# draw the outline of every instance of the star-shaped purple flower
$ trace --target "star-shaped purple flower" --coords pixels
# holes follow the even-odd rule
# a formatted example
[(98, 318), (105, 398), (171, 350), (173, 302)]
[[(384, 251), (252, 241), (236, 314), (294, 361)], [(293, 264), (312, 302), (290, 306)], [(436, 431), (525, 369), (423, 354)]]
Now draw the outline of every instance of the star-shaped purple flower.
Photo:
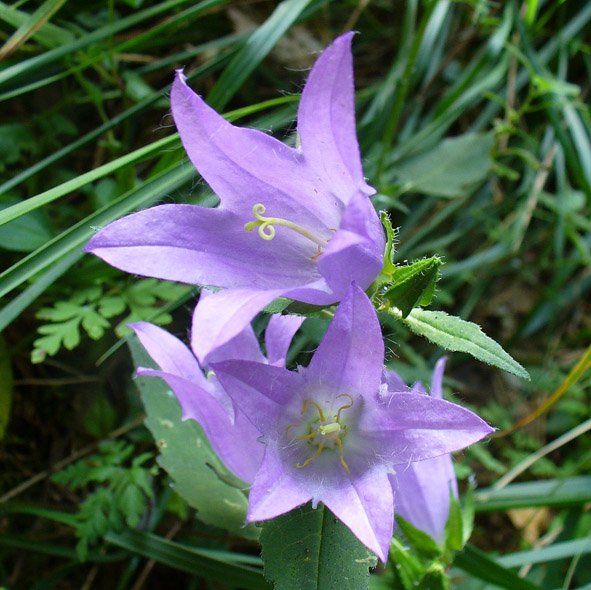
[[(213, 373), (199, 363), (192, 352), (178, 339), (161, 328), (146, 322), (128, 324), (135, 332), (143, 346), (161, 370), (140, 367), (136, 372), (140, 375), (161, 377), (173, 390), (181, 406), (183, 419), (194, 419), (201, 425), (213, 449), (229, 471), (245, 482), (251, 484), (262, 460), (264, 447), (256, 439), (261, 435), (240, 409), (236, 409)], [(303, 322), (303, 317), (273, 315), (270, 320), (265, 333), (267, 359), (262, 353), (256, 337), (250, 325), (246, 326), (239, 334), (222, 346), (214, 350), (210, 356), (213, 361), (240, 359), (284, 367), (288, 348), (293, 336)], [(207, 335), (193, 329), (191, 343), (193, 349), (197, 341), (207, 339)], [(206, 297), (198, 305), (206, 302)]]
[(419, 393), (392, 392), (382, 381), (384, 346), (377, 316), (370, 300), (358, 286), (353, 283), (339, 306), (327, 331), (308, 367), (292, 372), (282, 368), (249, 361), (233, 360), (211, 363), (216, 376), (237, 407), (249, 418), (262, 436), (265, 452), (250, 492), (247, 520), (251, 522), (271, 519), (309, 501), (315, 506), (322, 501), (369, 548), (385, 562), (393, 530), (394, 502), (391, 478), (397, 471), (406, 469), (409, 463), (432, 458), (460, 449), (481, 439), (493, 430), (473, 413), (457, 405)]
[(211, 208), (189, 205), (163, 205), (130, 215), (107, 226), (91, 239), (86, 249), (116, 267), (137, 274), (225, 289), (211, 297), (196, 311), (195, 324), (212, 336), (196, 346), (195, 353), (204, 362), (211, 350), (238, 334), (264, 306), (280, 296), (310, 304), (329, 305), (341, 300), (352, 280), (365, 290), (382, 270), (385, 241), (382, 228), (369, 196), (375, 192), (364, 180), (355, 126), (353, 70), (351, 48), (352, 32), (336, 39), (316, 61), (301, 97), (298, 113), (299, 147), (290, 147), (260, 131), (232, 126), (187, 86), (183, 72), (178, 70), (171, 94), (172, 113), (189, 158), (220, 199), (220, 206)]
[[(457, 483), (453, 466), (451, 455), (445, 454), (424, 461), (412, 462), (406, 467), (397, 471), (393, 484), (395, 492), (395, 512), (415, 527), (426, 533), (441, 545), (444, 541), (446, 524), (449, 516), (450, 500), (450, 493), (458, 496)], [(442, 379), (446, 361), (445, 357), (438, 361), (433, 372), (430, 392), (431, 398), (442, 399)], [(412, 388), (408, 388), (393, 371), (386, 370), (385, 375), (390, 382), (398, 381), (396, 389), (400, 391), (412, 391), (426, 395), (426, 391), (420, 383), (415, 384)]]

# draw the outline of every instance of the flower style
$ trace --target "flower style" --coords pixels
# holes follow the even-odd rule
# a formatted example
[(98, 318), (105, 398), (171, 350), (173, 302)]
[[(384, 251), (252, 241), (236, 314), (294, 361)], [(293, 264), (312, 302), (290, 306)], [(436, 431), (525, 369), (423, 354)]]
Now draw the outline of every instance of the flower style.
[[(458, 496), (457, 484), (451, 456), (446, 454), (423, 461), (412, 462), (405, 468), (397, 472), (394, 484), (395, 496), (395, 512), (415, 527), (426, 533), (441, 545), (444, 541), (446, 524), (449, 516), (450, 500), (450, 492)], [(442, 399), (442, 379), (446, 361), (445, 357), (438, 361), (433, 372), (430, 392), (431, 398)], [(412, 389), (407, 387), (393, 371), (385, 370), (386, 376), (390, 381), (398, 380), (400, 391), (412, 391), (426, 395), (426, 391), (420, 383), (415, 384)]]
[(377, 316), (369, 298), (353, 283), (339, 306), (327, 331), (308, 367), (292, 372), (280, 367), (244, 360), (231, 360), (211, 363), (216, 376), (234, 403), (257, 428), (265, 445), (264, 455), (249, 494), (248, 522), (271, 519), (309, 501), (316, 507), (320, 501), (353, 531), (358, 539), (385, 561), (393, 531), (394, 505), (392, 478), (398, 469), (403, 470), (412, 462), (431, 458), (460, 449), (481, 439), (493, 430), (473, 413), (452, 403), (419, 393), (392, 392), (382, 380), (384, 346)]
[(224, 289), (208, 299), (196, 312), (194, 324), (212, 337), (196, 343), (194, 351), (203, 363), (212, 350), (238, 334), (264, 306), (280, 296), (310, 304), (327, 305), (340, 301), (353, 280), (365, 290), (383, 269), (384, 233), (369, 197), (375, 191), (364, 180), (355, 127), (353, 67), (351, 50), (352, 32), (335, 40), (316, 61), (301, 97), (298, 113), (299, 147), (290, 147), (260, 131), (232, 126), (187, 86), (183, 72), (178, 70), (171, 94), (172, 114), (189, 158), (220, 199), (219, 207), (209, 208), (185, 204), (162, 205), (136, 213), (108, 225), (92, 238), (85, 249), (112, 265), (132, 273)]
[[(229, 471), (246, 483), (252, 483), (263, 456), (263, 446), (255, 440), (261, 435), (240, 410), (235, 409), (230, 399), (212, 372), (200, 365), (192, 352), (178, 339), (159, 327), (146, 322), (128, 324), (133, 328), (144, 348), (161, 369), (137, 368), (138, 375), (161, 377), (173, 390), (181, 406), (183, 419), (193, 419), (200, 423), (213, 449)], [(235, 337), (210, 355), (211, 360), (240, 359), (284, 367), (287, 350), (294, 334), (304, 321), (302, 317), (273, 315), (270, 320), (265, 335), (267, 359), (263, 355), (250, 324)], [(208, 336), (193, 329), (191, 347), (195, 348), (195, 342)]]

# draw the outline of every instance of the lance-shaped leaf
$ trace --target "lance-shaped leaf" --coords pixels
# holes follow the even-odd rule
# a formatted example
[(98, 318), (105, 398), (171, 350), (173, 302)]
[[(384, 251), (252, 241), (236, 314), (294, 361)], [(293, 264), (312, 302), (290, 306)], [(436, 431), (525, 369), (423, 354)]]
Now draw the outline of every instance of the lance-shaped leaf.
[(402, 319), (403, 323), (416, 334), (426, 337), (430, 341), (447, 350), (465, 352), (488, 364), (502, 369), (521, 378), (530, 380), (529, 373), (503, 349), (500, 345), (485, 334), (477, 324), (466, 321), (441, 311), (436, 312), (414, 308), (406, 318)]

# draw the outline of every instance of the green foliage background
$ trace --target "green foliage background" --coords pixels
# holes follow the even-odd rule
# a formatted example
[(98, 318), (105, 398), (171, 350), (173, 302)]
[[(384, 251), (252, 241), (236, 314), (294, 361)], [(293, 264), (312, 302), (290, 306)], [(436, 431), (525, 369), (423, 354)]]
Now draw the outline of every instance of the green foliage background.
[[(188, 588), (264, 588), (258, 544), (201, 521), (158, 466), (153, 438), (143, 424), (144, 409), (132, 378), (132, 364), (124, 343), (124, 323), (141, 319), (167, 324), (172, 332), (185, 338), (197, 292), (193, 287), (130, 277), (81, 252), (92, 231), (127, 213), (160, 202), (216, 203), (184, 155), (169, 113), (167, 94), (175, 68), (185, 66), (191, 85), (229, 119), (291, 141), (299, 90), (318, 52), (340, 33), (353, 28), (359, 138), (367, 177), (376, 190), (375, 207), (388, 210), (397, 233), (395, 263), (411, 263), (436, 254), (443, 263), (431, 307), (477, 323), (531, 373), (528, 383), (455, 352), (450, 359), (446, 395), (472, 408), (499, 429), (508, 429), (550, 400), (547, 412), (515, 432), (475, 446), (455, 460), (462, 481), (474, 473), (479, 486), (473, 495), (476, 524), (471, 543), (456, 555), (451, 573), (454, 589), (493, 588), (588, 589), (591, 582), (591, 394), (590, 390), (591, 278), (591, 4), (574, 0), (473, 1), (429, 0), (295, 0), (249, 2), (221, 0), (23, 0), (0, 4), (0, 434), (0, 586), (12, 589), (137, 589), (175, 585)], [(384, 317), (390, 365), (408, 380), (425, 380), (441, 351), (400, 322)], [(416, 587), (411, 561), (408, 571), (379, 570), (370, 579), (374, 588)], [(325, 324), (318, 319), (307, 321), (294, 343), (291, 362), (317, 345)], [(409, 548), (401, 542), (395, 551), (401, 556)]]

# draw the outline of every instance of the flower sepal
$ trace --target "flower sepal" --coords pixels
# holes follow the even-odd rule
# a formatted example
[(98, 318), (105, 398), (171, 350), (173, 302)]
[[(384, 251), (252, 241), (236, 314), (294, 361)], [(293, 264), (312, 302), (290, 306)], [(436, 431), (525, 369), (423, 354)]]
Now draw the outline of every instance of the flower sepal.
[(439, 275), (439, 269), (444, 262), (438, 257), (435, 256), (417, 261), (412, 264), (403, 266), (396, 266), (393, 271), (390, 284), (382, 286), (376, 297), (379, 302), (379, 309), (387, 311), (398, 317), (406, 318), (415, 307), (423, 307), (429, 305), (434, 294)]

